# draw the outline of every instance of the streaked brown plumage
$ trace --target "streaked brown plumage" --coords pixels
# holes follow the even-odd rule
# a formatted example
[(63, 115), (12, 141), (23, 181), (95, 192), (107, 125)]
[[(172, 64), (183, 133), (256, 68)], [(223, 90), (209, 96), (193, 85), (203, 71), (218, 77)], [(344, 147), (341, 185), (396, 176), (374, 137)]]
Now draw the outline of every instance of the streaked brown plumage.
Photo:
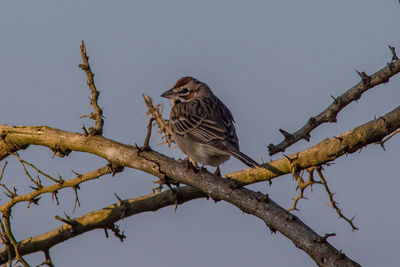
[(237, 137), (232, 114), (228, 108), (215, 96), (207, 85), (191, 77), (183, 77), (176, 82), (172, 88), (161, 95), (163, 97), (169, 98), (172, 106), (169, 123), (171, 132), (174, 140), (180, 149), (193, 160), (202, 164), (216, 167), (219, 174), (219, 165), (228, 160), (231, 155), (242, 161), (242, 162), (251, 167), (259, 166), (259, 164), (244, 154), (239, 151), (239, 142)]

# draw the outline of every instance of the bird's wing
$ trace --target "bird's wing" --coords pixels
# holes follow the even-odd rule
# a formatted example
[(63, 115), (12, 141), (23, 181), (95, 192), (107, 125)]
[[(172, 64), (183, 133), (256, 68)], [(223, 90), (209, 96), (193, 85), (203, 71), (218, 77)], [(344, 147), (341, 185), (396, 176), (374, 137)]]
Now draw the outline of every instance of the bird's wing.
[(231, 113), (227, 107), (217, 98), (212, 101), (203, 100), (201, 101), (196, 100), (192, 101), (179, 103), (174, 106), (171, 112), (170, 121), (170, 129), (176, 134), (190, 138), (195, 141), (200, 143), (210, 145), (222, 150), (238, 149), (238, 141), (233, 123), (234, 121)]

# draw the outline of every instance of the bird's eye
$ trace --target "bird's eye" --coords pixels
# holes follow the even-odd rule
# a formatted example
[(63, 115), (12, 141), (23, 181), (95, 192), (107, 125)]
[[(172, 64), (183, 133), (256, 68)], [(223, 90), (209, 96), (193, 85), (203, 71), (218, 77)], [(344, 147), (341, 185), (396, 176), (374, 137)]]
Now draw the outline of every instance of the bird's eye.
[(181, 90), (182, 91), (180, 92), (185, 94), (189, 92), (190, 91), (186, 88), (184, 88)]

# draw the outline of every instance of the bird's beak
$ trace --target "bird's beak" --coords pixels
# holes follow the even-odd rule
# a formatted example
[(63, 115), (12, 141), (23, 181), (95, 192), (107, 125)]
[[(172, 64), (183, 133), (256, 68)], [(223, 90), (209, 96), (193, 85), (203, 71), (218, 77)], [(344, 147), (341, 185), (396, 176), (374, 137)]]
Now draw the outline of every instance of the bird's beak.
[(170, 89), (166, 91), (162, 94), (161, 93), (161, 97), (167, 98), (171, 98), (172, 94), (173, 96), (173, 91), (174, 90)]

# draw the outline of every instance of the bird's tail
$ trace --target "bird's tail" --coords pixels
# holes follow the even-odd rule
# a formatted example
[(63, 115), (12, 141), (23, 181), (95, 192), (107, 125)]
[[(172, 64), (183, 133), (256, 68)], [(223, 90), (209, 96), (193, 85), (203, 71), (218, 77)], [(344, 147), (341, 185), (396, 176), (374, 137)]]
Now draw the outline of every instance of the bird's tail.
[(233, 148), (230, 152), (233, 156), (241, 161), (248, 166), (251, 167), (255, 168), (256, 167), (260, 167), (260, 165), (255, 161), (246, 155), (241, 152), (237, 150), (233, 150)]

